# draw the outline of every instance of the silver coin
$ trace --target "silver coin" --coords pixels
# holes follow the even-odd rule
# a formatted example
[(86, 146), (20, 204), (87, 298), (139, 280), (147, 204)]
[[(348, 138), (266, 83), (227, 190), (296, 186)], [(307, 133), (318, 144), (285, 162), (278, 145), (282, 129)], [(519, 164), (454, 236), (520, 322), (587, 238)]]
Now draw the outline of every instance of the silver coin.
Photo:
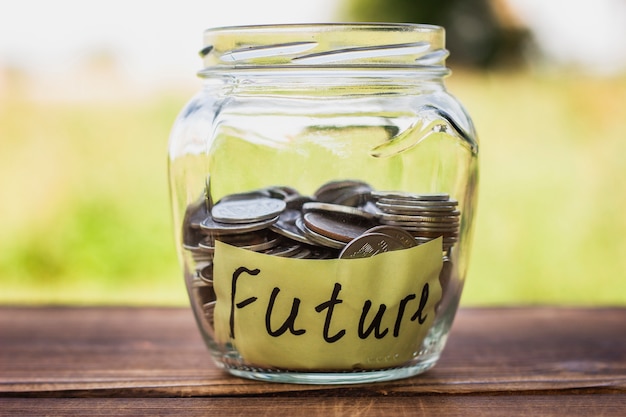
[(395, 239), (399, 241), (403, 244), (405, 248), (410, 248), (416, 246), (417, 244), (413, 236), (407, 231), (402, 228), (392, 226), (382, 225), (380, 226), (376, 226), (372, 228), (367, 230), (364, 234), (377, 233), (381, 233), (390, 236)]
[(311, 202), (303, 204), (302, 209), (303, 213), (313, 212), (313, 211), (344, 215), (356, 217), (356, 218), (366, 220), (373, 220), (375, 216), (363, 210), (354, 207), (336, 204), (317, 202)]
[[(378, 218), (385, 222), (406, 222), (423, 221), (422, 218), (429, 218), (435, 216), (421, 216), (406, 214), (384, 213), (378, 213)], [(459, 220), (458, 218), (453, 216), (440, 216), (441, 223), (445, 223), (447, 221), (453, 223)]]
[(368, 196), (371, 189), (368, 183), (358, 180), (338, 180), (336, 181), (331, 181), (323, 185), (315, 191), (314, 195), (316, 199), (322, 202), (333, 203), (338, 203), (338, 200), (344, 199), (346, 194), (355, 194), (356, 189), (357, 190), (356, 194), (362, 194)]
[(296, 243), (290, 244), (284, 242), (261, 252), (268, 255), (283, 257), (295, 257), (302, 252), (303, 248), (300, 244)]
[(216, 301), (212, 301), (202, 305), (202, 308), (204, 312), (205, 318), (210, 325), (214, 327), (214, 315), (216, 303)]
[(401, 227), (411, 226), (418, 227), (431, 227), (441, 229), (458, 229), (460, 224), (459, 220), (452, 222), (432, 222), (417, 220), (413, 221), (409, 220), (405, 221), (397, 221), (387, 220), (382, 223), (387, 225)]
[(280, 243), (280, 238), (275, 238), (265, 242), (248, 245), (244, 246), (240, 246), (240, 248), (249, 250), (257, 252), (261, 252), (272, 248), (276, 246)]
[(414, 223), (431, 224), (446, 226), (454, 225), (457, 226), (460, 224), (459, 217), (457, 216), (426, 216), (416, 215), (414, 216), (410, 216), (411, 218), (410, 222)]
[(227, 201), (221, 201), (213, 206), (211, 213), (213, 220), (220, 223), (234, 224), (253, 223), (259, 222), (277, 217), (286, 207), (286, 203), (279, 199), (261, 197), (263, 198), (238, 199)]
[(269, 193), (270, 197), (285, 200), (288, 198), (299, 195), (299, 192), (294, 188), (287, 186), (272, 186), (262, 189)]
[(262, 230), (248, 233), (238, 234), (232, 234), (226, 235), (216, 236), (216, 239), (228, 244), (239, 247), (247, 246), (251, 245), (260, 244), (266, 242), (271, 238), (277, 237), (273, 234), (274, 233), (270, 234), (268, 229), (264, 229)]
[(435, 231), (453, 232), (459, 230), (458, 224), (427, 223), (413, 222), (386, 222), (385, 225), (401, 228), (407, 230)]
[(291, 210), (296, 210), (300, 211), (305, 203), (312, 202), (314, 201), (312, 197), (299, 195), (290, 195), (292, 196), (287, 196), (284, 200), (286, 204), (286, 210), (284, 211)]
[(204, 282), (208, 284), (213, 284), (213, 265), (212, 263), (208, 263), (200, 267), (197, 267), (197, 277)]
[(313, 244), (296, 225), (296, 221), (302, 218), (302, 214), (299, 210), (291, 209), (286, 209), (279, 217), (278, 221), (273, 224), (269, 227), (270, 230), (278, 234), (294, 241), (306, 244)]
[(385, 198), (398, 200), (402, 200), (437, 201), (445, 201), (449, 200), (449, 194), (443, 193), (430, 193), (419, 194), (406, 192), (394, 191), (379, 191), (371, 190), (371, 196), (375, 199), (381, 199)]
[(251, 232), (261, 230), (267, 228), (278, 221), (279, 217), (278, 216), (253, 223), (223, 223), (217, 222), (210, 216), (200, 223), (200, 229), (208, 233), (212, 233), (217, 235), (238, 234)]
[[(381, 223), (385, 224), (398, 226), (400, 227), (409, 225), (449, 228), (458, 228), (460, 224), (459, 218), (453, 218), (443, 217), (439, 219), (433, 218), (427, 218), (420, 216), (394, 215), (389, 214), (384, 216), (380, 216)], [(398, 217), (400, 216), (406, 216), (404, 217)]]
[(415, 236), (424, 237), (436, 238), (437, 237), (442, 237), (450, 239), (453, 238), (458, 238), (458, 233), (454, 232), (446, 232), (427, 230), (414, 230), (407, 228), (405, 229)]
[(406, 248), (402, 242), (386, 234), (380, 233), (367, 233), (358, 237), (346, 245), (339, 255), (339, 259), (353, 259), (370, 257), (382, 253)]
[(306, 244), (314, 244), (303, 232), (303, 231), (294, 224), (284, 223), (277, 222), (269, 228), (274, 232), (294, 241)]
[(400, 205), (407, 206), (454, 206), (454, 207), (458, 206), (458, 201), (453, 199), (441, 200), (414, 199), (391, 198), (380, 198), (375, 203), (382, 204)]
[(371, 188), (368, 186), (363, 186), (346, 190), (343, 194), (337, 195), (331, 203), (338, 204), (347, 206), (356, 207), (361, 206), (369, 201)]
[(421, 211), (414, 216), (418, 216), (425, 217), (442, 218), (455, 217), (458, 218), (460, 215), (460, 211), (455, 209), (456, 210), (444, 211)]
[[(429, 237), (415, 236), (415, 239), (419, 246), (419, 244), (427, 243), (437, 238), (435, 237)], [(454, 245), (454, 243), (458, 242), (458, 238), (448, 238), (444, 237), (442, 243), (442, 245), (446, 246), (450, 246)]]
[(198, 250), (204, 252), (213, 254), (215, 250), (215, 241), (205, 240), (201, 241), (198, 245)]
[(430, 240), (435, 239), (440, 237), (444, 239), (442, 244), (452, 244), (457, 242), (449, 239), (454, 239), (458, 237), (457, 235), (446, 235), (439, 233), (429, 233), (428, 235), (424, 235), (424, 232), (420, 232), (408, 231), (413, 234), (415, 239), (419, 244), (419, 238), (422, 238)]
[(412, 215), (413, 214), (419, 214), (425, 212), (435, 212), (437, 213), (454, 211), (454, 206), (432, 205), (403, 205), (377, 202), (376, 205), (379, 209), (386, 213), (392, 213)]

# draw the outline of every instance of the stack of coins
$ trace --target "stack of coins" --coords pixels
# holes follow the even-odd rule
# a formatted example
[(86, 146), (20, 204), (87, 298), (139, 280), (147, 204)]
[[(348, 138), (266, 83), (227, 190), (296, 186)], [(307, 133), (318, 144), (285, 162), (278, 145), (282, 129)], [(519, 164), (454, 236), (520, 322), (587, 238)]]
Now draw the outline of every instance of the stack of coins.
[[(291, 187), (273, 187), (225, 196), (214, 205), (206, 197), (190, 205), (185, 215), (183, 235), (183, 247), (191, 252), (193, 258), (201, 268), (197, 272), (199, 277), (207, 278), (203, 268), (211, 263), (216, 240), (245, 249), (276, 256), (319, 259), (338, 258), (347, 245), (366, 234), (376, 233), (386, 235), (389, 247), (400, 249), (421, 244), (442, 236), (444, 252), (448, 252), (459, 239), (460, 214), (457, 201), (450, 198), (449, 194), (416, 194), (388, 191), (376, 191), (363, 182), (346, 180), (331, 182), (323, 185), (311, 197), (301, 195)], [(378, 226), (384, 228), (371, 231)]]
[(351, 259), (369, 257), (385, 252), (410, 248), (439, 237), (443, 237), (444, 265), (440, 281), (447, 286), (451, 268), (451, 250), (459, 236), (460, 213), (457, 207), (459, 203), (446, 194), (416, 194), (388, 191), (376, 191), (362, 181), (342, 180), (325, 183), (311, 196), (300, 195), (294, 188), (277, 186), (224, 196), (217, 203), (213, 204), (209, 182), (202, 198), (189, 205), (183, 223), (183, 247), (191, 256), (195, 272), (192, 279), (193, 296), (211, 324), (216, 297), (213, 288), (213, 260), (216, 240), (241, 248), (274, 256), (304, 259)]
[(438, 237), (443, 237), (443, 249), (446, 253), (458, 241), (460, 220), (460, 213), (457, 208), (458, 202), (450, 198), (449, 194), (417, 194), (382, 191), (372, 191), (371, 195), (377, 209), (377, 214), (382, 224), (400, 227), (413, 235), (418, 244), (426, 242)]

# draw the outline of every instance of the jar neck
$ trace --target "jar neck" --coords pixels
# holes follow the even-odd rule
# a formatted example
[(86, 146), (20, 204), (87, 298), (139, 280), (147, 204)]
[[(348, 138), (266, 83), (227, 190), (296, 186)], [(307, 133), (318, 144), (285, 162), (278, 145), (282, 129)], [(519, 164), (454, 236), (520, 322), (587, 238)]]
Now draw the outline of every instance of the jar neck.
[(329, 98), (337, 96), (362, 96), (401, 95), (422, 95), (445, 91), (444, 81), (442, 77), (411, 71), (355, 71), (337, 70), (323, 71), (277, 70), (273, 69), (261, 71), (238, 71), (230, 74), (214, 72), (202, 77), (205, 87), (209, 88), (226, 89), (232, 94), (267, 95), (321, 97)]
[(211, 29), (204, 32), (204, 48), (200, 51), (205, 66), (199, 73), (199, 77), (231, 77), (239, 79), (249, 79), (261, 77), (279, 78), (287, 82), (296, 82), (305, 78), (326, 83), (333, 79), (352, 80), (357, 83), (367, 80), (376, 84), (393, 83), (393, 80), (401, 80), (403, 84), (410, 79), (420, 82), (437, 83), (450, 73), (444, 64), (449, 52), (444, 48), (445, 33), (443, 28), (437, 26), (405, 24), (324, 24), (320, 25), (285, 25), (249, 26)]

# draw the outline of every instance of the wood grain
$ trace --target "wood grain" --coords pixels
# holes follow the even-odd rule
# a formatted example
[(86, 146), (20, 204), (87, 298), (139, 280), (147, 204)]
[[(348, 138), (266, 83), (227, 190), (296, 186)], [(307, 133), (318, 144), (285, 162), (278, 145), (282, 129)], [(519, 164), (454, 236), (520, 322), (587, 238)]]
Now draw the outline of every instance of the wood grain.
[[(196, 328), (191, 310), (182, 308), (70, 307), (0, 307), (0, 415), (32, 415), (47, 409), (50, 415), (72, 415), (72, 409), (100, 410), (91, 415), (127, 415), (160, 410), (161, 415), (170, 415), (164, 410), (186, 410), (186, 415), (197, 415), (211, 409), (228, 416), (228, 410), (250, 411), (263, 416), (263, 410), (285, 408), (283, 415), (276, 410), (275, 416), (287, 415), (299, 409), (328, 414), (328, 410), (363, 410), (363, 415), (390, 415), (389, 410), (409, 413), (423, 408), (456, 416), (453, 410), (482, 410), (480, 415), (492, 415), (489, 404), (497, 404), (512, 415), (521, 410), (531, 414), (544, 407), (553, 408), (559, 415), (611, 415), (619, 410), (626, 416), (626, 308), (567, 308), (545, 307), (493, 308), (466, 308), (459, 312), (444, 354), (435, 368), (420, 376), (394, 382), (344, 386), (292, 385), (251, 381), (230, 376), (214, 365)], [(603, 413), (583, 413), (592, 409)]]
[(142, 415), (153, 416), (182, 416), (188, 417), (213, 416), (226, 417), (230, 416), (285, 417), (320, 415), (327, 416), (379, 416), (383, 417), (408, 416), (432, 416), (459, 417), (476, 416), (493, 417), (538, 416), (623, 417), (626, 409), (626, 396), (588, 395), (521, 395), (439, 396), (425, 395), (406, 397), (393, 397), (373, 398), (361, 397), (285, 398), (277, 399), (252, 397), (235, 401), (231, 398), (163, 398), (93, 399), (60, 398), (32, 399), (0, 398), (0, 414), (14, 417), (42, 415), (51, 416), (67, 416), (80, 415), (121, 417)]

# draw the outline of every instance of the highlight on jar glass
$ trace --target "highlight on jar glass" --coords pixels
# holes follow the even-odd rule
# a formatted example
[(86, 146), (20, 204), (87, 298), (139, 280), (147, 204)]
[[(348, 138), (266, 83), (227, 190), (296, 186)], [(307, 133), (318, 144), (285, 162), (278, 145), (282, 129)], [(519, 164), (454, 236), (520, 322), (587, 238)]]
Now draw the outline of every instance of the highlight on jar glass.
[(433, 367), (441, 355), (459, 303), (468, 265), (478, 177), (478, 146), (474, 126), (460, 102), (447, 91), (443, 80), (448, 74), (443, 27), (405, 24), (320, 24), (229, 27), (206, 30), (201, 55), (205, 66), (198, 74), (203, 86), (181, 111), (172, 129), (169, 145), (169, 177), (177, 248), (190, 301), (200, 331), (216, 364), (236, 376), (269, 381), (300, 383), (356, 383), (400, 379), (421, 373)]

